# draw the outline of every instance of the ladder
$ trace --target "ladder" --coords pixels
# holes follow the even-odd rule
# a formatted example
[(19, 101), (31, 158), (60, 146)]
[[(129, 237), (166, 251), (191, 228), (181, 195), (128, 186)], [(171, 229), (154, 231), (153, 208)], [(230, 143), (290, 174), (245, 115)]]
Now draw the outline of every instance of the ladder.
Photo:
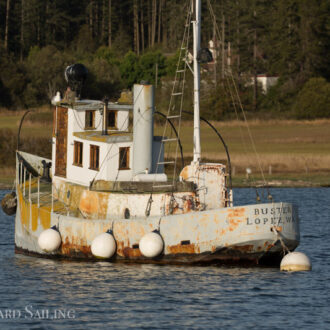
[[(160, 150), (156, 166), (156, 174), (160, 166), (173, 165), (173, 173), (172, 182), (153, 182), (153, 188), (159, 188), (163, 187), (168, 190), (170, 186), (174, 191), (177, 172), (176, 174), (176, 167), (178, 154), (180, 131), (182, 115), (184, 95), (186, 73), (188, 57), (188, 51), (190, 32), (192, 13), (192, 7), (190, 7), (187, 15), (184, 33), (180, 49), (179, 50), (179, 56), (176, 68), (175, 77), (172, 89), (168, 108), (166, 116), (166, 121), (163, 132)], [(174, 160), (165, 160), (165, 150), (169, 154), (174, 145)], [(171, 121), (173, 125), (177, 128), (177, 136), (172, 137), (172, 131), (168, 134), (171, 128), (167, 121)], [(162, 151), (164, 154), (164, 160), (161, 160)]]

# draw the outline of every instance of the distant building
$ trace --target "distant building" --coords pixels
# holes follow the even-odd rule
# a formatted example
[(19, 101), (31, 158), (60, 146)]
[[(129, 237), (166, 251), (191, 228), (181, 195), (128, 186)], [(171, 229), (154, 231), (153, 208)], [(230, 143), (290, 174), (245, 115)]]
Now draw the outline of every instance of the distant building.
[[(266, 74), (258, 74), (257, 77), (257, 82), (260, 87), (261, 85), (262, 91), (265, 95), (268, 92), (269, 88), (275, 85), (276, 85), (277, 82), (279, 78), (278, 76), (269, 76)], [(242, 77), (245, 77), (245, 82), (246, 80), (245, 86), (250, 86), (254, 84), (254, 77), (249, 74), (249, 75), (242, 74)]]
[[(267, 93), (269, 88), (277, 84), (277, 82), (279, 78), (278, 76), (269, 76), (265, 74), (260, 74), (258, 75), (257, 76), (257, 81), (259, 85), (261, 85), (263, 93), (265, 94)], [(252, 84), (254, 83), (254, 77), (252, 77), (251, 85)]]

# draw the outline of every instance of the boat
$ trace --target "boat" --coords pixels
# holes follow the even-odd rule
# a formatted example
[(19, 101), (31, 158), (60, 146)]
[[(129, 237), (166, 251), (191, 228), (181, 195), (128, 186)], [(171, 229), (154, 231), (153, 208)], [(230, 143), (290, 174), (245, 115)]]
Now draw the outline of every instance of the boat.
[[(16, 175), (17, 208), (15, 222), (15, 252), (49, 258), (62, 258), (88, 260), (106, 260), (110, 262), (173, 264), (267, 264), (277, 265), (286, 251), (292, 251), (299, 245), (299, 220), (297, 207), (291, 203), (270, 201), (246, 205), (235, 205), (228, 164), (202, 162), (200, 134), (200, 110), (199, 104), (201, 48), (200, 43), (201, 0), (196, 0), (189, 17), (192, 21), (194, 45), (192, 70), (194, 77), (194, 109), (193, 160), (178, 171), (177, 157), (168, 160), (166, 153), (169, 144), (173, 144), (176, 156), (180, 150), (179, 128), (170, 137), (166, 132), (161, 136), (154, 136), (155, 88), (148, 81), (134, 85), (132, 92), (124, 92), (116, 102), (82, 99), (79, 94), (85, 75), (84, 67), (79, 64), (68, 67), (66, 73), (69, 87), (63, 100), (55, 100), (52, 139), (52, 160), (17, 150)], [(173, 113), (173, 106), (169, 106), (165, 126), (170, 127), (177, 123), (180, 128), (182, 107)], [(175, 89), (179, 86), (174, 84), (170, 99), (182, 104), (183, 90)], [(176, 75), (184, 75), (189, 62), (181, 60), (178, 65)], [(187, 53), (188, 43), (180, 45), (184, 57)], [(174, 172), (172, 176), (166, 173), (166, 166), (172, 166)]]

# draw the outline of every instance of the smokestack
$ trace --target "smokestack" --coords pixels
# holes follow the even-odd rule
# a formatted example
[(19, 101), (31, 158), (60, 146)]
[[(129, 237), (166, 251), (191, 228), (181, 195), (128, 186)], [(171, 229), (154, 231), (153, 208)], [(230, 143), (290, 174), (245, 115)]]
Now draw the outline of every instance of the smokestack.
[(142, 173), (151, 173), (152, 169), (152, 153), (153, 131), (154, 98), (154, 86), (149, 84), (141, 85), (143, 84), (135, 84), (133, 96), (134, 97), (133, 114), (133, 169), (134, 175)]

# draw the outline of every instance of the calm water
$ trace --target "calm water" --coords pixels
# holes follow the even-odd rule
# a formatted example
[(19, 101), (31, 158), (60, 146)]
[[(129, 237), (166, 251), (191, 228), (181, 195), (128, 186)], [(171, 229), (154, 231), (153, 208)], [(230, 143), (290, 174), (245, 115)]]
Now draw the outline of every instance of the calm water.
[[(119, 265), (102, 262), (92, 263), (55, 261), (22, 256), (14, 254), (14, 218), (6, 216), (0, 210), (0, 329), (55, 329), (70, 328), (74, 329), (121, 328), (178, 328), (277, 329), (330, 329), (330, 188), (318, 188), (316, 189), (273, 189), (271, 192), (276, 201), (280, 200), (295, 202), (300, 207), (301, 227), (301, 244), (298, 250), (306, 253), (311, 259), (314, 268), (311, 272), (289, 273), (280, 272), (277, 268), (188, 267), (145, 265)], [(235, 189), (236, 204), (254, 201), (255, 191), (250, 189)], [(6, 193), (0, 190), (0, 199)]]

